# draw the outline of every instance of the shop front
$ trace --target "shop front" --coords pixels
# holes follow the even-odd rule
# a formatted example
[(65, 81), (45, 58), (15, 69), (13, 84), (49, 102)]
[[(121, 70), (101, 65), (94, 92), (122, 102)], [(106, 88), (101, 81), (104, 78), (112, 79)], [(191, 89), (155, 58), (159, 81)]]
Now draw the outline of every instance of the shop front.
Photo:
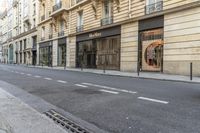
[(9, 63), (12, 64), (13, 62), (13, 44), (10, 44), (9, 47)]
[(52, 41), (48, 41), (50, 42), (41, 43), (39, 46), (39, 65), (46, 66), (52, 66)]
[(120, 70), (120, 49), (121, 27), (119, 26), (115, 27), (114, 27), (106, 29), (100, 30), (93, 32), (82, 34), (77, 36), (77, 52), (76, 65), (77, 67), (90, 68), (105, 69), (116, 70)]
[(146, 20), (141, 21), (139, 25), (140, 32), (139, 35), (139, 66), (140, 70), (145, 71), (163, 72), (163, 47), (164, 43), (163, 38), (163, 16), (160, 17), (154, 18)]
[(58, 66), (66, 66), (66, 38), (61, 38), (63, 39), (58, 39)]

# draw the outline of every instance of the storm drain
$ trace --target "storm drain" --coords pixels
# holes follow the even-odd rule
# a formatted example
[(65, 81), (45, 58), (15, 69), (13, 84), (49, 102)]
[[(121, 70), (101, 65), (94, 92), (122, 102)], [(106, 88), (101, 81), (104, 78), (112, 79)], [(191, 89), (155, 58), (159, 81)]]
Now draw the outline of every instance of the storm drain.
[(92, 133), (87, 130), (83, 128), (77, 124), (68, 119), (54, 110), (52, 110), (54, 109), (50, 110), (46, 112), (43, 113), (50, 118), (58, 124), (67, 130), (67, 131), (71, 131), (73, 133)]

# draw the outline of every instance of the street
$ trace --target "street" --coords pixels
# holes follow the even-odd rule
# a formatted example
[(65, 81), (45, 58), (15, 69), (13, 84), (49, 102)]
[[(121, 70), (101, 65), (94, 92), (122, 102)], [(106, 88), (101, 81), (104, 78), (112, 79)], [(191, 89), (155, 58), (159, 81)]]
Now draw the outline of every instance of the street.
[(42, 98), (47, 102), (58, 107), (83, 120), (105, 131), (112, 133), (200, 133), (200, 84), (179, 82), (165, 81), (160, 80), (144, 79), (125, 77), (100, 75), (96, 74), (58, 70), (54, 70), (35, 68), (13, 65), (4, 65), (0, 64), (0, 80), (16, 86), (33, 95)]

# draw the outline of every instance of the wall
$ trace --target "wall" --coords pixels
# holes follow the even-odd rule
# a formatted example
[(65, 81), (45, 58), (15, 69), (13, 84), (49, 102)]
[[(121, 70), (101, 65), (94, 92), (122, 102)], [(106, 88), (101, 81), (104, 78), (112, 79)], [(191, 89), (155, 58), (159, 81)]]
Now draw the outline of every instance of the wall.
[(198, 8), (195, 8), (171, 14), (165, 15), (164, 28), (164, 58), (164, 72), (166, 73), (181, 74), (188, 75), (190, 70), (189, 68), (190, 62), (194, 62), (194, 74), (199, 76), (200, 74), (200, 69), (199, 71), (200, 63), (200, 18), (200, 7), (196, 7)]
[(121, 26), (121, 65), (121, 71), (137, 71), (137, 58), (138, 52), (138, 22), (136, 22), (127, 24)]

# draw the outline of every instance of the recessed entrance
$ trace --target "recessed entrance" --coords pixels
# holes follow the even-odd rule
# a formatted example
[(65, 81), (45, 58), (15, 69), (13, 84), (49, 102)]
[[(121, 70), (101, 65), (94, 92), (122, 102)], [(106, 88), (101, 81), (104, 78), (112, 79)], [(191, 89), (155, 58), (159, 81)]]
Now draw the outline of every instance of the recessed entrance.
[(150, 30), (141, 32), (141, 52), (140, 56), (141, 62), (141, 69), (144, 71), (156, 71), (160, 72), (162, 71), (163, 59), (163, 29), (153, 29), (155, 30)]

